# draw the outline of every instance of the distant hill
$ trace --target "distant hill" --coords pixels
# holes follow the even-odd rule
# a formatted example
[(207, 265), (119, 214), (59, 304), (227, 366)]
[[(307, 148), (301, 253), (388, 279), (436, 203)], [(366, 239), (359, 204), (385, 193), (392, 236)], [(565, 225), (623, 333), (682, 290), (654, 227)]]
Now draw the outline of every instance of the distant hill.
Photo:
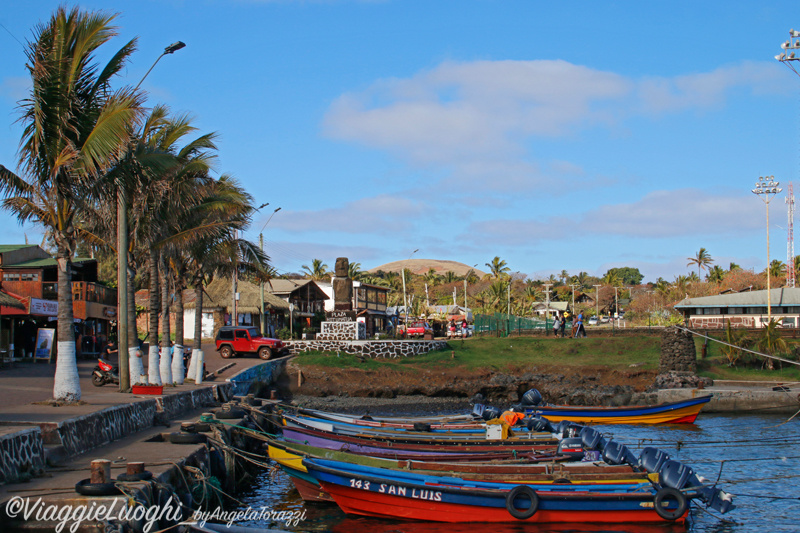
[(453, 272), (460, 277), (466, 275), (469, 270), (473, 270), (478, 277), (482, 277), (486, 274), (477, 268), (473, 268), (465, 264), (455, 261), (428, 259), (411, 259), (391, 262), (368, 270), (369, 273), (374, 273), (380, 270), (387, 272), (395, 272), (400, 273), (404, 268), (408, 268), (411, 272), (418, 275), (425, 274), (432, 268), (439, 274), (443, 274), (449, 271)]

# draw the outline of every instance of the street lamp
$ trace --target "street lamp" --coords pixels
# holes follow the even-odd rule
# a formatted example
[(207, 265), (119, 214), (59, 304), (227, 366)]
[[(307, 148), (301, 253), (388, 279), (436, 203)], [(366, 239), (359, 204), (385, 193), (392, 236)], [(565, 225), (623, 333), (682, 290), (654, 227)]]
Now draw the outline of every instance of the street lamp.
[(766, 223), (767, 229), (766, 233), (767, 239), (767, 300), (768, 322), (771, 322), (771, 297), (770, 274), (769, 234), (769, 203), (772, 197), (783, 190), (778, 187), (779, 182), (774, 181), (774, 176), (759, 177), (755, 187), (752, 191), (755, 194), (760, 196), (766, 205)]
[[(133, 329), (132, 333), (135, 337), (135, 321), (129, 325), (128, 306), (128, 254), (129, 242), (128, 235), (127, 202), (124, 187), (119, 185), (117, 199), (117, 219), (118, 233), (117, 237), (118, 249), (118, 292), (117, 341), (119, 362), (120, 392), (124, 392), (130, 389), (131, 385), (130, 366), (130, 357), (136, 357), (137, 344), (130, 345), (129, 326)], [(166, 54), (170, 54), (186, 46), (183, 42), (179, 41), (166, 47), (163, 52), (155, 61), (136, 86), (136, 90), (162, 57)]]
[[(264, 282), (262, 281), (260, 285), (261, 295), (261, 330), (262, 336), (266, 336), (265, 325), (265, 315), (264, 300), (265, 296), (264, 291)], [(270, 216), (262, 227), (259, 235), (259, 239), (260, 247), (263, 254), (264, 251), (263, 232), (266, 227), (270, 221), (274, 214), (281, 210), (281, 207), (278, 207), (272, 212)], [(269, 204), (268, 203), (261, 206), (263, 207)]]
[(800, 53), (800, 32), (792, 29), (790, 31), (790, 39), (781, 44), (781, 48), (785, 51), (780, 54), (775, 56), (775, 59), (781, 62), (797, 74), (800, 75), (800, 73), (791, 62), (800, 60), (798, 56)]
[[(402, 274), (403, 296), (404, 307), (405, 315), (405, 330), (407, 333), (408, 324), (407, 326), (408, 318), (408, 313), (406, 297), (405, 271), (405, 268), (402, 268), (401, 272)], [(408, 258), (409, 262), (414, 253), (419, 252), (419, 249), (415, 249), (409, 256)]]

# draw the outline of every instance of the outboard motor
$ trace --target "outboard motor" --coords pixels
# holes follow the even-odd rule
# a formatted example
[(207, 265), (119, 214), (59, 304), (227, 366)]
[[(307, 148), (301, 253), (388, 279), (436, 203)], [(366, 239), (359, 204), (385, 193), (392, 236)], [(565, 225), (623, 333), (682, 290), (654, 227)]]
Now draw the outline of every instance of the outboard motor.
[(570, 423), (562, 433), (562, 438), (580, 438), (580, 434), (583, 428), (584, 427), (573, 423)]
[(584, 449), (583, 449), (580, 437), (572, 437), (570, 438), (563, 438), (559, 443), (557, 449), (557, 455), (564, 455), (570, 457), (575, 460), (581, 460), (584, 456)]
[(500, 409), (496, 407), (492, 406), (486, 406), (483, 412), (482, 418), (487, 421), (500, 417), (501, 413)]
[(602, 455), (603, 460), (610, 465), (635, 464), (636, 462), (636, 456), (630, 451), (628, 447), (610, 439), (606, 444), (603, 450)]
[(475, 404), (473, 407), (472, 413), (471, 413), (473, 417), (478, 418), (482, 418), (484, 411), (485, 408), (483, 404)]
[(526, 426), (528, 430), (536, 432), (548, 432), (553, 433), (555, 431), (551, 423), (547, 420), (543, 418), (534, 416), (526, 419)]
[(665, 461), (669, 460), (669, 455), (662, 451), (652, 447), (645, 447), (639, 456), (638, 465), (649, 473), (658, 473)]
[(584, 450), (597, 450), (602, 452), (606, 445), (606, 441), (596, 429), (589, 427), (583, 427), (580, 433)]
[(564, 420), (561, 420), (556, 427), (556, 431), (555, 432), (563, 435), (567, 428), (571, 425), (572, 425), (572, 422)]
[(706, 486), (702, 486), (709, 481), (696, 475), (692, 468), (677, 461), (671, 460), (666, 460), (662, 466), (659, 472), (660, 483), (665, 486), (680, 490), (686, 488), (696, 490), (700, 497), (707, 505), (707, 506), (720, 512), (725, 513), (735, 508), (732, 495), (714, 487)]
[(524, 406), (538, 406), (542, 401), (542, 397), (540, 393), (537, 389), (531, 389), (523, 394), (521, 401)]

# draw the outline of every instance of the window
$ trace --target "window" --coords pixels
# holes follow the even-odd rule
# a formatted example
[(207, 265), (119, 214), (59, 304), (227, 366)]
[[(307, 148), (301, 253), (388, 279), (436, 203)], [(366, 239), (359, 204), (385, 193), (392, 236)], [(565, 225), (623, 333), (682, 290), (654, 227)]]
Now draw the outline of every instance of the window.
[(728, 314), (744, 314), (744, 307), (729, 307), (727, 313)]
[(20, 276), (20, 281), (38, 281), (39, 275), (38, 273), (21, 273)]
[(4, 273), (3, 276), (3, 280), (6, 281), (19, 281), (20, 277), (19, 273)]
[(231, 330), (223, 330), (225, 329), (218, 331), (218, 338), (224, 340), (232, 340), (233, 338), (233, 331)]
[(721, 314), (721, 308), (717, 307), (712, 307), (714, 308), (703, 308), (702, 310), (702, 314), (711, 315), (717, 315)]
[(235, 332), (236, 339), (246, 339), (248, 338), (247, 334), (247, 330), (238, 330), (238, 328)]

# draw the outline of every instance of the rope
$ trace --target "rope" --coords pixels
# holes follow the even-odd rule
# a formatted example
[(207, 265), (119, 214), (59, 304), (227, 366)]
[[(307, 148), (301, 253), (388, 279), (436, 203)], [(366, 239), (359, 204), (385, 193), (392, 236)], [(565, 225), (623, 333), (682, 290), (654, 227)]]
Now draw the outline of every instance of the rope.
[(678, 329), (683, 330), (697, 336), (699, 336), (715, 342), (747, 352), (758, 356), (781, 361), (786, 363), (800, 366), (800, 362), (789, 360), (775, 356), (758, 352), (741, 347), (694, 331), (682, 326), (674, 326)]

